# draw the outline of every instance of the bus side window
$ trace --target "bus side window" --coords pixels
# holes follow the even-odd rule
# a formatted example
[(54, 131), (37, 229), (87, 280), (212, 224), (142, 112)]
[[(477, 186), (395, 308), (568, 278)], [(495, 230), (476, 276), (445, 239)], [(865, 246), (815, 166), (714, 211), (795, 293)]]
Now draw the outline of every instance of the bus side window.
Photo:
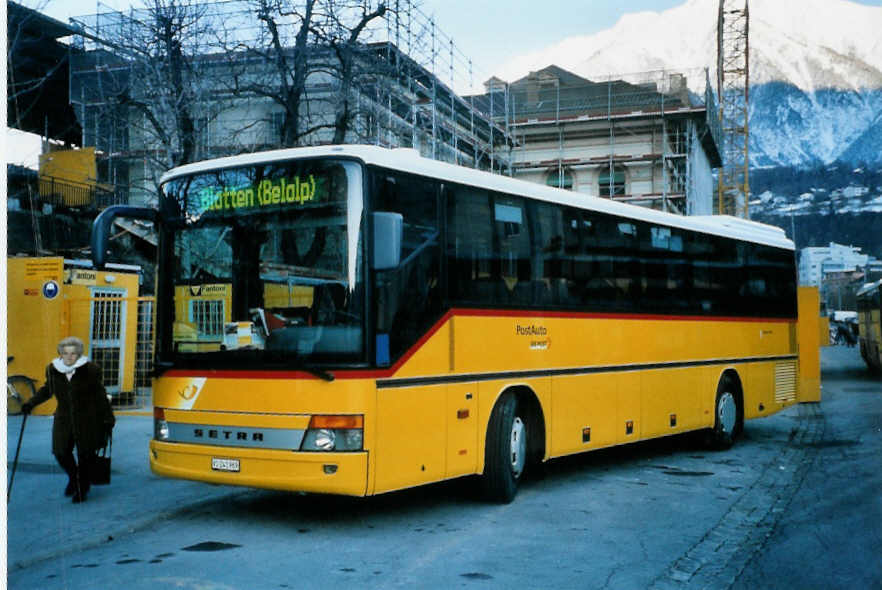
[(528, 212), (523, 199), (517, 197), (501, 196), (493, 196), (494, 240), (493, 256), (498, 267), (505, 289), (502, 293), (503, 298), (497, 298), (497, 303), (504, 305), (509, 303), (518, 306), (530, 306), (532, 298), (530, 284), (532, 279), (531, 256), (531, 234), (528, 218)]
[(787, 251), (783, 251), (757, 244), (749, 244), (748, 264), (750, 279), (746, 289), (753, 300), (753, 309), (764, 309), (777, 316), (792, 317), (796, 315), (796, 310), (793, 303), (796, 297), (789, 275), (790, 270), (793, 266), (792, 254)]
[(640, 280), (639, 273), (640, 265), (638, 247), (638, 229), (636, 223), (601, 214), (592, 217), (592, 236), (596, 235), (596, 241), (586, 243), (586, 250), (589, 254), (579, 259), (575, 274), (576, 285), (582, 295), (582, 303), (601, 309), (607, 309), (621, 311), (633, 311), (636, 307)]
[(565, 305), (568, 298), (567, 280), (563, 278), (564, 234), (563, 209), (544, 203), (535, 203), (532, 208), (532, 216), (534, 228), (533, 267), (537, 270), (537, 274), (534, 278), (535, 292), (535, 303), (540, 307)]
[(563, 215), (563, 234), (564, 250), (566, 254), (574, 254), (582, 250), (581, 228), (582, 224), (581, 212), (575, 209), (566, 209)]
[(401, 213), (403, 219), (401, 262), (396, 268), (378, 271), (375, 276), (377, 332), (388, 338), (389, 355), (378, 353), (378, 358), (393, 360), (410, 347), (440, 315), (440, 239), (438, 225), (438, 206), (437, 183), (398, 173), (381, 181), (375, 196), (375, 210)]
[(642, 274), (642, 289), (641, 310), (660, 313), (680, 313), (689, 312), (694, 304), (691, 292), (691, 265), (684, 251), (683, 234), (680, 229), (650, 225), (647, 233), (641, 236), (640, 247)]
[(709, 239), (714, 244), (710, 260), (710, 297), (714, 303), (713, 313), (727, 315), (738, 315), (742, 307), (739, 297), (739, 293), (742, 277), (739, 267), (737, 244), (715, 236)]
[(448, 240), (447, 249), (449, 296), (451, 301), (488, 306), (492, 305), (501, 299), (505, 290), (498, 261), (494, 254), (493, 222), (491, 196), (483, 189), (456, 187), (448, 193)]

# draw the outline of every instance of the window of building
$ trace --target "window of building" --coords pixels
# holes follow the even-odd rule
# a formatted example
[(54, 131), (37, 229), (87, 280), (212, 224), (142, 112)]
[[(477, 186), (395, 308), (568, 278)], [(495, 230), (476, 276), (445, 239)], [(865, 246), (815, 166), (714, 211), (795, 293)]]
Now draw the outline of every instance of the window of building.
[(217, 338), (223, 336), (224, 312), (224, 302), (221, 300), (190, 300), (190, 321), (196, 325), (197, 332), (199, 337), (212, 338)]
[(195, 118), (194, 125), (194, 137), (197, 157), (202, 158), (207, 158), (211, 156), (212, 139), (211, 119), (207, 116), (200, 116)]
[(608, 197), (626, 194), (625, 185), (625, 167), (617, 165), (613, 167), (611, 172), (609, 166), (602, 170), (599, 176), (599, 195), (602, 197)]
[(269, 127), (270, 129), (270, 136), (269, 140), (271, 144), (281, 145), (283, 137), (285, 114), (283, 111), (275, 111), (270, 113)]
[(549, 170), (546, 176), (546, 182), (547, 186), (572, 190), (574, 186), (574, 177), (572, 172), (569, 168), (556, 169)]

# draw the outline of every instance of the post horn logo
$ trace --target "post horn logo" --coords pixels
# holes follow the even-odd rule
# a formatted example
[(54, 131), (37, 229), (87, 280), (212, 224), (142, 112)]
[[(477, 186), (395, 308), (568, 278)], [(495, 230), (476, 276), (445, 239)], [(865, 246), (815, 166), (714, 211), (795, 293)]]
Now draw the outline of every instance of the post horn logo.
[(196, 385), (192, 383), (177, 392), (184, 400), (190, 400), (194, 398), (198, 392), (198, 389)]

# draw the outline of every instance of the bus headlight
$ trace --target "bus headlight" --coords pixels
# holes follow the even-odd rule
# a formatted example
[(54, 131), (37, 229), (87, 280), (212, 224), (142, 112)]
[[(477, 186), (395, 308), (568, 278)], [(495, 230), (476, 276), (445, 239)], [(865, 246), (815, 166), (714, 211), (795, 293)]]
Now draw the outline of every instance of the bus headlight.
[(334, 430), (321, 429), (315, 432), (315, 439), (314, 444), (319, 450), (330, 451), (335, 449), (336, 439), (336, 435)]
[(164, 415), (164, 408), (154, 408), (154, 439), (161, 441), (167, 441), (169, 438), (169, 427)]
[(301, 451), (359, 451), (363, 449), (363, 415), (323, 415), (321, 416), (312, 416), (301, 446)]

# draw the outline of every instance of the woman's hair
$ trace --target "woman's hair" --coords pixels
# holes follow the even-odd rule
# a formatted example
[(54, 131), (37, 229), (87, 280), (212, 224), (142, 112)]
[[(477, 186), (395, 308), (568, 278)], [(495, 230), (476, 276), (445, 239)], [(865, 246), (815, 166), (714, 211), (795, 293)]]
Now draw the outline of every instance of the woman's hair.
[(81, 356), (84, 351), (84, 344), (82, 340), (77, 337), (71, 336), (63, 339), (59, 342), (57, 347), (57, 351), (59, 355), (62, 353), (62, 349), (66, 347), (74, 347), (78, 355)]

